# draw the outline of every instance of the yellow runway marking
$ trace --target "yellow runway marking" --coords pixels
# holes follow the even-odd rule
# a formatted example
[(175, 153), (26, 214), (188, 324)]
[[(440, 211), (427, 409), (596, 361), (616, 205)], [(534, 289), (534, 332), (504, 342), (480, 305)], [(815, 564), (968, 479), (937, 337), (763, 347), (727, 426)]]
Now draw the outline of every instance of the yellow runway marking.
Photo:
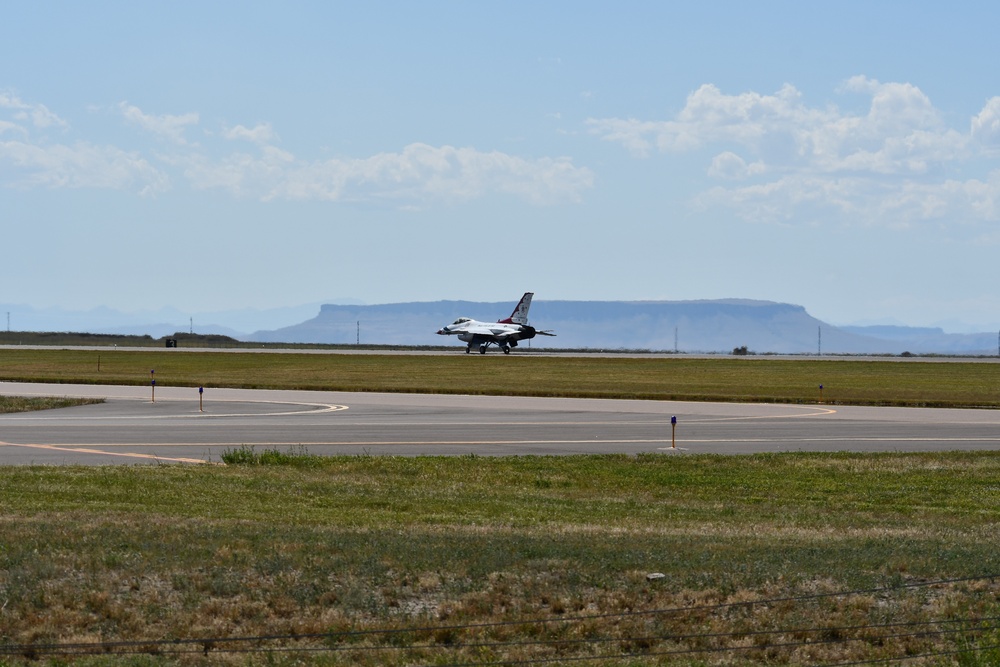
[(115, 452), (78, 446), (63, 446), (40, 444), (20, 444), (0, 442), (0, 447), (14, 447), (38, 449), (53, 451), (61, 451), (71, 453), (82, 453), (111, 456), (130, 458), (137, 458), (150, 460), (200, 464), (209, 463), (201, 459), (179, 458), (132, 452)]

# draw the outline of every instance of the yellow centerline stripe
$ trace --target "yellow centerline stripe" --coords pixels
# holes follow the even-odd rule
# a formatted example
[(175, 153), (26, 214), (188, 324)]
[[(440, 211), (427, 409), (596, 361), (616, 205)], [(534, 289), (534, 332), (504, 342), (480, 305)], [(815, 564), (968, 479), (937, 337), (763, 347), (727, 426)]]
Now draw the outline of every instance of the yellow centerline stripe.
[(169, 457), (152, 454), (145, 454), (133, 452), (115, 452), (97, 449), (93, 449), (81, 446), (65, 445), (61, 446), (42, 444), (20, 444), (0, 442), (0, 447), (17, 447), (39, 449), (53, 451), (60, 451), (76, 453), (87, 453), (91, 454), (133, 458), (137, 458), (161, 461), (169, 461), (185, 463), (194, 463), (201, 464), (208, 462), (198, 459)]

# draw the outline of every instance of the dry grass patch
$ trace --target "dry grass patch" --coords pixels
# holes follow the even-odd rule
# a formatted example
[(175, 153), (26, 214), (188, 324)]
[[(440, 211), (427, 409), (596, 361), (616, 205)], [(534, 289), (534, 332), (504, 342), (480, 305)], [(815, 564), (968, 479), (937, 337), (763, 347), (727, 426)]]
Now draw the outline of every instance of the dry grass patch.
[(0, 414), (45, 410), (103, 403), (103, 399), (43, 397), (0, 396)]
[[(987, 575), (1000, 572), (993, 536), (1000, 521), (1000, 502), (983, 502), (982, 490), (1000, 474), (1000, 454), (828, 455), (577, 457), (479, 459), (341, 457), (308, 466), (6, 468), (0, 475), (0, 644), (8, 657), (56, 660), (44, 647), (78, 641), (119, 665), (126, 647), (162, 663), (246, 664), (249, 651), (272, 651), (267, 660), (284, 665), (301, 658), (324, 664), (414, 664), (595, 658), (593, 664), (795, 664), (877, 659), (990, 645), (978, 619), (997, 616), (1000, 588)], [(956, 620), (960, 634), (934, 634)], [(986, 649), (968, 654), (989, 665)], [(931, 580), (975, 578), (925, 587)]]

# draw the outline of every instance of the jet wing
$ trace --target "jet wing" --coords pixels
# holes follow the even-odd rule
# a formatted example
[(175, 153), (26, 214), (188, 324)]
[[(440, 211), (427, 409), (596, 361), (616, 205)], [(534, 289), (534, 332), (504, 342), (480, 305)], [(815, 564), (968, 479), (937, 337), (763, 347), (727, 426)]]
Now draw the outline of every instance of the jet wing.
[(471, 327), (465, 331), (476, 336), (481, 336), (492, 339), (499, 342), (512, 338), (517, 341), (520, 337), (521, 331), (516, 329), (497, 327), (492, 328), (488, 327)]
[(504, 329), (495, 329), (483, 326), (476, 326), (474, 327), (470, 327), (464, 330), (466, 333), (470, 333), (475, 335), (491, 337), (502, 337), (507, 334), (512, 333)]

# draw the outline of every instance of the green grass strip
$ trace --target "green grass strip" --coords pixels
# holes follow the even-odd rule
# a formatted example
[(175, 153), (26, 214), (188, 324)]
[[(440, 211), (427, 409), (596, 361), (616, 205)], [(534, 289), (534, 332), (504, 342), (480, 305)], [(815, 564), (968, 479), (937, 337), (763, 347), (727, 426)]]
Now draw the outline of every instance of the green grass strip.
[(849, 360), (742, 358), (641, 358), (547, 357), (524, 355), (412, 355), (340, 354), (153, 351), (29, 350), (0, 350), (0, 380), (17, 381), (148, 385), (154, 370), (157, 385), (355, 391), (441, 393), (675, 400), (858, 404), (871, 405), (1000, 407), (1000, 364), (987, 361)]

